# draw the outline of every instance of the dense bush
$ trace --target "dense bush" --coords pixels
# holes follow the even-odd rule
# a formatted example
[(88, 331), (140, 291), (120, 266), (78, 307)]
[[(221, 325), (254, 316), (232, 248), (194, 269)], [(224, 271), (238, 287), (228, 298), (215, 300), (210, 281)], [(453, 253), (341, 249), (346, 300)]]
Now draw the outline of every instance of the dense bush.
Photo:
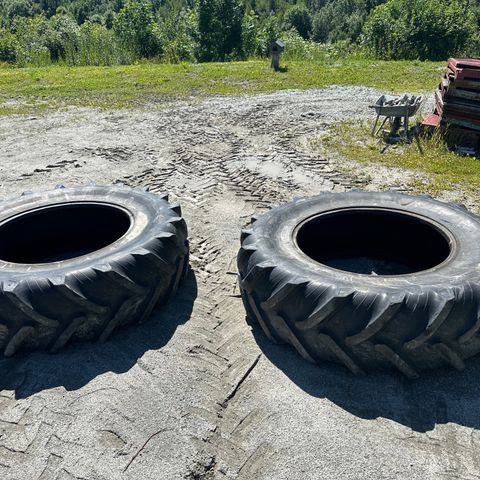
[(197, 29), (197, 19), (194, 11), (183, 10), (179, 12), (171, 12), (163, 21), (160, 25), (160, 30), (159, 35), (161, 40), (163, 53), (162, 56), (163, 60), (169, 63), (177, 63), (183, 61), (195, 61), (195, 40)]
[(16, 37), (15, 50), (16, 62), (21, 66), (31, 65), (38, 66), (49, 64), (51, 60), (49, 45), (55, 45), (54, 34), (46, 18), (41, 16), (37, 16), (32, 18), (16, 17), (13, 22), (12, 30)]
[(307, 39), (310, 35), (312, 28), (312, 22), (310, 14), (308, 10), (305, 6), (299, 5), (294, 5), (285, 12), (284, 19), (284, 29), (286, 30), (295, 29), (302, 38)]
[(125, 47), (132, 50), (140, 57), (152, 57), (161, 53), (161, 45), (158, 24), (156, 23), (151, 0), (128, 0), (124, 7), (120, 10), (113, 22), (113, 28), (116, 34)]
[(63, 14), (59, 14), (52, 17), (48, 23), (49, 36), (46, 45), (49, 49), (51, 60), (56, 61), (64, 58), (66, 46), (76, 41), (79, 34), (79, 28), (73, 17)]
[(4, 18), (10, 22), (17, 16), (24, 17), (31, 17), (42, 12), (38, 5), (34, 4), (31, 0), (3, 0), (3, 5), (0, 7), (3, 12)]
[(287, 32), (286, 32), (281, 35), (281, 39), (285, 44), (285, 51), (283, 57), (285, 61), (292, 60), (313, 60), (323, 56), (323, 49), (319, 44), (312, 41), (303, 39), (294, 28)]
[(456, 0), (443, 0), (440, 5), (437, 0), (390, 0), (385, 4), (381, 5), (374, 9), (364, 25), (363, 32), (364, 42), (376, 56), (388, 59), (425, 59), (440, 60), (455, 54), (461, 54), (475, 38), (477, 29), (473, 12), (469, 9), (467, 3)]
[(256, 38), (256, 45), (257, 43), (256, 52), (259, 55), (264, 56), (268, 55), (271, 43), (282, 35), (282, 30), (281, 30), (279, 22), (275, 17), (271, 16), (258, 28), (258, 32)]
[(268, 55), (271, 43), (278, 38), (286, 39), (286, 58), (312, 58), (334, 52), (355, 50), (361, 41), (376, 58), (443, 59), (453, 54), (480, 55), (480, 0), (341, 0), (0, 0), (0, 62), (9, 62), (24, 66), (62, 62), (72, 65), (107, 65), (128, 63), (145, 58), (155, 58), (168, 62), (195, 61), (224, 61)]
[(243, 10), (238, 0), (198, 0), (196, 9), (197, 13), (197, 41), (196, 58), (200, 61), (223, 61), (241, 57), (243, 56), (242, 36), (243, 18)]
[(134, 52), (123, 47), (116, 36), (113, 31), (98, 23), (87, 21), (80, 27), (77, 38), (71, 38), (69, 43), (65, 47), (65, 53), (63, 59), (68, 65), (94, 66), (105, 66), (131, 63), (135, 58)]
[(346, 40), (353, 41), (357, 40), (361, 32), (363, 23), (368, 13), (370, 7), (367, 2), (360, 0), (337, 0), (330, 1), (317, 11), (313, 19), (312, 32), (312, 36), (315, 41), (323, 43)]
[(16, 39), (15, 35), (4, 29), (0, 29), (0, 62), (9, 62), (14, 63), (16, 60)]

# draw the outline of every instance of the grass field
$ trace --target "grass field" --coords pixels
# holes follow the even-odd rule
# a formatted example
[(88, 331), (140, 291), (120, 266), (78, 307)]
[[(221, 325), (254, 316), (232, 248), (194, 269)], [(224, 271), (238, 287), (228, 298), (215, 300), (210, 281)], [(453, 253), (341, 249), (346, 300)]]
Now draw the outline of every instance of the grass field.
[[(333, 60), (321, 59), (283, 62), (289, 69), (285, 72), (275, 72), (270, 69), (268, 60), (255, 60), (242, 62), (171, 65), (167, 64), (143, 63), (137, 65), (110, 67), (75, 67), (55, 66), (36, 68), (17, 68), (0, 66), (0, 115), (31, 113), (67, 106), (88, 106), (102, 108), (144, 107), (150, 109), (161, 108), (165, 101), (185, 97), (201, 98), (210, 95), (234, 95), (264, 93), (287, 89), (305, 89), (326, 87), (332, 85), (353, 85), (377, 88), (383, 92), (432, 92), (444, 67), (444, 62), (379, 61), (347, 56)], [(382, 148), (369, 135), (369, 125), (345, 123), (336, 126), (322, 141), (327, 149), (357, 162), (376, 163), (427, 173), (429, 179), (426, 184), (424, 178), (415, 186), (420, 191), (428, 191), (434, 194), (446, 190), (457, 189), (474, 194), (480, 189), (480, 162), (476, 159), (459, 157), (448, 150), (441, 141), (424, 140), (424, 153), (420, 153), (415, 145), (388, 149), (382, 153)]]
[(402, 92), (418, 92), (432, 90), (437, 83), (443, 64), (434, 62), (380, 61), (345, 57), (329, 61), (290, 61), (285, 63), (288, 68), (287, 72), (274, 72), (270, 69), (268, 60), (257, 60), (241, 62), (169, 65), (165, 64), (144, 63), (136, 65), (112, 67), (74, 67), (56, 66), (37, 68), (26, 68), (0, 67), (0, 114), (27, 113), (40, 109), (49, 109), (68, 105), (113, 108), (144, 106), (154, 107), (166, 99), (189, 96), (254, 94), (270, 92), (285, 89), (305, 89), (325, 87), (331, 85), (359, 85), (378, 88), (383, 91)]
[(436, 195), (443, 191), (449, 191), (453, 190), (467, 193), (471, 197), (477, 197), (480, 190), (480, 162), (477, 158), (460, 156), (449, 150), (441, 138), (437, 136), (420, 139), (421, 152), (416, 143), (388, 147), (377, 138), (371, 138), (371, 125), (366, 123), (353, 123), (347, 122), (338, 125), (333, 128), (329, 135), (322, 139), (322, 144), (328, 151), (338, 153), (345, 158), (366, 164), (380, 164), (390, 167), (402, 168), (410, 171), (426, 173), (410, 183), (410, 187), (419, 192), (426, 192)]

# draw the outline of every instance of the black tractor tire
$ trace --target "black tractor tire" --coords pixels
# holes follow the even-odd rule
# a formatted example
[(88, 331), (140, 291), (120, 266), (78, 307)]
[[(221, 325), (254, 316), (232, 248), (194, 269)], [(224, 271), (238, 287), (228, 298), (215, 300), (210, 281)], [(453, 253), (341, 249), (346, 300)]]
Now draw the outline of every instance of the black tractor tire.
[(461, 205), (443, 203), (427, 196), (415, 197), (393, 192), (372, 193), (355, 191), (348, 193), (327, 193), (311, 198), (301, 199), (276, 207), (257, 219), (252, 218), (252, 225), (242, 231), (238, 263), (240, 287), (248, 318), (258, 322), (269, 339), (275, 342), (291, 344), (306, 360), (316, 363), (331, 361), (342, 364), (356, 375), (371, 370), (395, 369), (410, 378), (417, 378), (421, 371), (447, 365), (459, 370), (464, 369), (464, 360), (480, 352), (480, 218)]
[(98, 339), (102, 341), (107, 339), (113, 330), (124, 325), (143, 322), (147, 319), (156, 305), (165, 303), (173, 297), (188, 268), (188, 251), (187, 228), (178, 205), (169, 205), (167, 195), (154, 195), (144, 190), (115, 185), (62, 188), (40, 193), (28, 193), (16, 199), (8, 200), (0, 204), (0, 350), (7, 358), (20, 350), (48, 350), (55, 353), (69, 341)]

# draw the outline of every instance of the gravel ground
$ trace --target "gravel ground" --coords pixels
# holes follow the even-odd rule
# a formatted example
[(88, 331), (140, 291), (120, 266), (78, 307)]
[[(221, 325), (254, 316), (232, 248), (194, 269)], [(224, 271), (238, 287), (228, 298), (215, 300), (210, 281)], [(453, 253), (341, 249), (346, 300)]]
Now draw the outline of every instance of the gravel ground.
[(355, 175), (342, 173), (334, 159), (321, 158), (308, 145), (334, 122), (371, 116), (369, 106), (379, 93), (366, 88), (332, 88), (324, 90), (178, 102), (158, 111), (124, 111), (102, 112), (86, 109), (68, 109), (33, 118), (14, 116), (0, 118), (0, 192), (12, 197), (26, 190), (49, 189), (57, 184), (114, 183), (148, 186), (152, 191), (167, 191), (181, 204), (190, 230), (192, 271), (176, 300), (155, 314), (149, 323), (116, 332), (106, 344), (74, 344), (55, 355), (38, 353), (0, 360), (0, 478), (11, 480), (219, 479), (223, 478), (293, 480), (318, 479), (480, 479), (480, 383), (480, 361), (472, 360), (462, 374), (446, 369), (429, 373), (414, 383), (392, 373), (356, 378), (339, 365), (314, 366), (305, 362), (289, 347), (270, 344), (256, 325), (248, 326), (236, 285), (235, 258), (239, 244), (239, 231), (254, 212), (261, 212), (273, 204), (322, 191), (392, 187), (404, 191), (410, 176), (400, 171), (358, 169)]

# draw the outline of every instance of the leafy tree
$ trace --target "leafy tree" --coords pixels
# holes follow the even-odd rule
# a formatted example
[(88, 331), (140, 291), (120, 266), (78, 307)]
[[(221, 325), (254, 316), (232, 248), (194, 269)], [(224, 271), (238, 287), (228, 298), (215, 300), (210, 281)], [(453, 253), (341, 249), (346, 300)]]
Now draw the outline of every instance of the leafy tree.
[(0, 62), (7, 62), (14, 63), (16, 60), (16, 39), (15, 35), (8, 31), (4, 29), (0, 29)]
[(368, 13), (370, 6), (363, 0), (331, 0), (320, 9), (316, 13), (313, 20), (312, 33), (312, 37), (315, 41), (323, 43), (334, 42), (341, 40), (356, 41), (361, 32), (363, 23)]
[(455, 54), (461, 53), (469, 43), (474, 39), (476, 28), (474, 15), (465, 3), (458, 0), (444, 0), (440, 9), (437, 0), (389, 0), (388, 2), (375, 8), (363, 27), (364, 42), (376, 56), (383, 58), (401, 59), (426, 59), (439, 60)]
[(75, 42), (78, 36), (79, 28), (74, 19), (69, 15), (58, 14), (48, 19), (42, 16), (37, 16), (32, 18), (16, 17), (13, 23), (13, 31), (16, 40), (15, 45), (15, 54), (17, 61), (24, 65), (32, 64), (37, 65), (48, 63), (51, 61), (57, 61), (64, 58), (66, 46)]
[(121, 47), (118, 40), (113, 31), (100, 24), (87, 21), (79, 28), (79, 35), (75, 42), (66, 46), (65, 59), (66, 63), (70, 65), (114, 65), (131, 63), (134, 59), (130, 52)]
[(285, 13), (284, 18), (284, 27), (286, 31), (293, 28), (297, 31), (300, 36), (305, 39), (309, 37), (312, 27), (312, 22), (310, 14), (306, 7), (302, 5), (294, 5), (288, 9)]
[(217, 17), (218, 4), (218, 0), (198, 0), (196, 9), (197, 15), (198, 32), (196, 58), (201, 61), (209, 61), (218, 60), (218, 46), (221, 40), (221, 33), (220, 31), (222, 27)]
[(62, 6), (62, 0), (39, 0), (38, 2), (40, 7), (45, 14), (49, 17), (53, 16), (56, 12), (58, 7)]
[(11, 22), (16, 16), (25, 17), (31, 17), (40, 12), (37, 6), (30, 0), (6, 0), (3, 9), (5, 17)]
[(331, 29), (331, 25), (332, 23), (329, 12), (326, 11), (326, 9), (322, 9), (313, 17), (312, 32), (312, 37), (314, 41), (321, 43), (325, 43), (329, 40)]
[(53, 61), (57, 61), (64, 57), (66, 45), (76, 41), (79, 33), (79, 28), (76, 22), (72, 16), (63, 14), (58, 14), (50, 18), (49, 23), (48, 34), (45, 39), (45, 43), (50, 52), (50, 56)]
[(104, 21), (104, 25), (105, 25), (107, 29), (111, 29), (113, 27), (114, 17), (115, 19), (115, 14), (112, 10), (108, 10), (105, 14)]
[(173, 11), (168, 14), (160, 26), (160, 36), (162, 44), (163, 54), (163, 59), (170, 63), (177, 63), (183, 61), (195, 61), (195, 47), (194, 40), (196, 33), (196, 21), (195, 12), (182, 10), (183, 11)]
[(196, 11), (197, 11), (197, 50), (196, 55), (198, 60), (203, 61), (223, 61), (242, 56), (242, 42), (243, 10), (238, 0), (198, 0)]
[(15, 17), (13, 21), (12, 30), (16, 37), (15, 53), (17, 63), (21, 66), (31, 65), (38, 66), (47, 64), (51, 62), (50, 52), (48, 47), (52, 34), (52, 32), (47, 19), (42, 16), (38, 16), (31, 18)]
[(274, 41), (280, 37), (281, 33), (281, 29), (278, 21), (276, 17), (270, 16), (263, 22), (258, 30), (257, 39), (257, 54), (265, 56), (269, 54), (270, 46)]
[(242, 30), (242, 52), (245, 58), (255, 55), (257, 48), (257, 28), (256, 17), (252, 14), (245, 14), (243, 19)]
[(243, 55), (242, 48), (243, 9), (238, 0), (220, 0), (219, 3), (217, 13), (221, 26), (222, 24), (221, 35), (221, 42), (219, 46), (219, 59), (223, 61), (233, 58), (238, 58)]
[(314, 13), (321, 9), (321, 8), (325, 7), (329, 0), (306, 0), (306, 5), (310, 12)]
[(90, 19), (95, 15), (103, 16), (107, 10), (112, 8), (111, 2), (104, 0), (76, 0), (69, 4), (69, 8), (72, 13), (75, 17), (79, 25)]
[(118, 37), (126, 47), (131, 49), (138, 55), (142, 57), (153, 57), (161, 52), (161, 48), (158, 29), (155, 19), (151, 0), (128, 0), (125, 5), (119, 12), (115, 18), (113, 24), (113, 29)]

